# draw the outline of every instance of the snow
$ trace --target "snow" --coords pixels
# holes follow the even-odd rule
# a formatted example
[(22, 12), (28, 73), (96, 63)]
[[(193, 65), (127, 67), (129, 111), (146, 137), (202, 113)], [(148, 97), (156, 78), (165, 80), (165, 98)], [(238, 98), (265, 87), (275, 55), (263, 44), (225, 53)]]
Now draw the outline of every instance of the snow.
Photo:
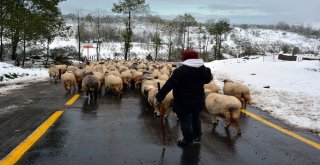
[[(2, 62), (0, 62), (0, 95), (10, 93), (10, 91), (17, 89), (21, 89), (29, 83), (33, 82), (46, 81), (48, 78), (48, 69), (40, 68), (25, 69), (23, 68), (13, 66), (13, 65)], [(15, 73), (17, 78), (13, 78)], [(11, 78), (6, 77), (6, 75), (10, 77), (13, 77)]]
[[(320, 61), (293, 61), (288, 62), (277, 60), (276, 56), (274, 61), (272, 56), (257, 56), (256, 58), (248, 60), (240, 59), (231, 59), (208, 62), (204, 65), (210, 67), (214, 76), (214, 80), (222, 90), (223, 84), (222, 80), (228, 78), (236, 82), (248, 85), (251, 91), (252, 105), (270, 113), (274, 117), (296, 127), (310, 130), (320, 133), (320, 75)], [(0, 82), (0, 94), (3, 95), (8, 94), (14, 89), (18, 89), (23, 88), (27, 83), (25, 82), (49, 81), (47, 69), (24, 69), (0, 62), (0, 77), (3, 76), (4, 80)], [(12, 79), (5, 78), (3, 74), (16, 73), (23, 76)], [(263, 88), (266, 86), (270, 86), (270, 88)]]

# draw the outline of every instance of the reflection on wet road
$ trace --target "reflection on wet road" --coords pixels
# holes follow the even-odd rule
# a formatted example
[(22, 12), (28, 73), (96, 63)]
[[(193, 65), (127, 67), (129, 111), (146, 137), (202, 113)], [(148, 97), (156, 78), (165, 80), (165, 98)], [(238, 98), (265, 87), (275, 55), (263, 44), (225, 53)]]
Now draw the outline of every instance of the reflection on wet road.
[[(165, 122), (167, 141), (165, 145), (161, 145), (161, 130), (159, 118), (155, 117), (151, 107), (147, 104), (146, 100), (135, 91), (128, 91), (123, 95), (122, 99), (107, 95), (102, 94), (98, 99), (97, 103), (90, 102), (82, 95), (70, 106), (63, 106), (64, 113), (48, 131), (21, 159), (17, 164), (137, 164), (247, 164), (318, 164), (320, 161), (320, 151), (311, 146), (277, 131), (264, 124), (257, 121), (244, 114), (241, 115), (239, 123), (243, 131), (242, 135), (238, 136), (235, 129), (231, 126), (229, 130), (224, 130), (225, 120), (221, 118), (217, 126), (212, 126), (210, 116), (204, 111), (201, 116), (203, 136), (201, 146), (190, 148), (181, 148), (176, 145), (176, 141), (181, 135), (178, 121), (176, 121), (172, 113)], [(287, 126), (250, 106), (247, 110), (262, 116), (266, 119), (290, 130), (294, 129)], [(296, 133), (318, 142), (319, 139), (309, 134), (302, 131), (294, 130)], [(60, 90), (55, 96), (59, 95)]]

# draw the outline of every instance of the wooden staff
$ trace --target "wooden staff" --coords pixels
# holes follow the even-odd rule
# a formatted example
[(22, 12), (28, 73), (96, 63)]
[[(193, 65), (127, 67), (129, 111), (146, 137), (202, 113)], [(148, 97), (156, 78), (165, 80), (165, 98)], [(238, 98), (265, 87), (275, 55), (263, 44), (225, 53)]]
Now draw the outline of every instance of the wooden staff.
[[(164, 144), (166, 140), (165, 135), (164, 124), (163, 120), (164, 118), (164, 114), (162, 106), (162, 103), (159, 103), (159, 107), (160, 117), (161, 126), (162, 132), (162, 140), (163, 144)], [(158, 81), (157, 85), (158, 87), (158, 91), (160, 91), (160, 84)]]

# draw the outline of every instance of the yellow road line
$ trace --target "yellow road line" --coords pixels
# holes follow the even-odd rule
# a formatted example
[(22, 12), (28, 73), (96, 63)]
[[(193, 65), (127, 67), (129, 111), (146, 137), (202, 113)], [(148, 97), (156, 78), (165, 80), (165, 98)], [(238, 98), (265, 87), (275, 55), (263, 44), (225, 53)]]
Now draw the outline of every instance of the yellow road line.
[(241, 110), (241, 112), (246, 114), (251, 117), (269, 126), (283, 133), (293, 137), (297, 139), (314, 147), (318, 149), (320, 149), (320, 144), (305, 138), (288, 130), (281, 127), (266, 120), (252, 113), (245, 110)]
[(31, 148), (32, 145), (43, 136), (43, 135), (54, 122), (60, 117), (63, 112), (64, 111), (57, 111), (52, 115), (42, 124), (30, 135), (12, 151), (4, 158), (0, 161), (0, 165), (12, 165), (16, 163), (23, 155), (27, 150)]
[(80, 96), (79, 94), (75, 94), (69, 101), (66, 101), (68, 102), (64, 105), (68, 106), (72, 105)]

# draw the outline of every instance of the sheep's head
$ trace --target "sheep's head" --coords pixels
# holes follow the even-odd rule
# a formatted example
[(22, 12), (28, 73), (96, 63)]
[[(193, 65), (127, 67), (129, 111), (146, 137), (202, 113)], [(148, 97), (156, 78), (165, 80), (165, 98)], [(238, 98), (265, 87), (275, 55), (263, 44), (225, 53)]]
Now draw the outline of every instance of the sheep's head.
[(229, 79), (224, 79), (223, 82), (225, 83), (229, 82), (233, 83), (233, 81)]

